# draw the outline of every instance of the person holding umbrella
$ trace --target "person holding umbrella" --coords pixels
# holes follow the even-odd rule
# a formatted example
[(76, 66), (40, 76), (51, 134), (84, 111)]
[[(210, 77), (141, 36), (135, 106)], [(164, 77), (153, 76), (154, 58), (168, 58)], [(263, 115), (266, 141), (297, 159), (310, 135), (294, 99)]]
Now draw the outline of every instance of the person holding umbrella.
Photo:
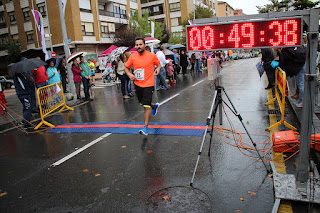
[(66, 93), (67, 93), (66, 85), (67, 85), (68, 80), (67, 73), (67, 69), (65, 61), (65, 58), (62, 58), (59, 63), (58, 68), (58, 70), (61, 76), (61, 79), (63, 88), (63, 92)]
[(86, 62), (85, 61), (83, 56), (80, 56), (80, 65), (79, 65), (81, 69), (81, 73), (80, 74), (82, 78), (83, 88), (84, 86), (85, 100), (88, 101), (93, 99), (90, 99), (89, 90), (91, 76), (91, 72), (90, 68)]
[(14, 85), (15, 87), (16, 93), (23, 107), (23, 115), (24, 121), (23, 119), (22, 123), (25, 128), (32, 127), (30, 124), (31, 115), (32, 111), (31, 94), (34, 83), (33, 75), (31, 71), (33, 69), (35, 69), (43, 66), (47, 64), (46, 63), (38, 59), (32, 58), (34, 59), (24, 59), (21, 61), (12, 65), (9, 70), (9, 75), (13, 76)]

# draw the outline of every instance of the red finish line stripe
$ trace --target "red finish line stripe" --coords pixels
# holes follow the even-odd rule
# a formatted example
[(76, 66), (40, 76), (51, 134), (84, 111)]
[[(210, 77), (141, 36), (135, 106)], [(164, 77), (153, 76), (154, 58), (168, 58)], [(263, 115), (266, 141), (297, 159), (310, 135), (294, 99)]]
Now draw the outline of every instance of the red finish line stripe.
[[(119, 127), (132, 128), (141, 128), (144, 126), (142, 125), (123, 124), (100, 124), (98, 125), (64, 125), (54, 127), (56, 128), (93, 128), (98, 127), (102, 128), (104, 127), (115, 128)], [(182, 126), (176, 125), (178, 126), (168, 125), (149, 125), (148, 128), (153, 128), (172, 129), (204, 129), (207, 127), (205, 126)]]

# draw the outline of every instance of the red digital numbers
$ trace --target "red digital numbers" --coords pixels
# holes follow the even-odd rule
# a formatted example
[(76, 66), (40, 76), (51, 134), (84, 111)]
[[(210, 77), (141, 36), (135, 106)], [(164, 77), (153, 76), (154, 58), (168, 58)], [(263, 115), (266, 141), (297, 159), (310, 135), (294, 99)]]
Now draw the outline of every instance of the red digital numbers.
[(294, 19), (274, 20), (268, 21), (246, 22), (238, 23), (198, 26), (187, 26), (188, 49), (189, 51), (196, 50), (209, 50), (220, 49), (243, 48), (266, 47), (289, 46), (297, 46), (301, 45), (301, 18)]

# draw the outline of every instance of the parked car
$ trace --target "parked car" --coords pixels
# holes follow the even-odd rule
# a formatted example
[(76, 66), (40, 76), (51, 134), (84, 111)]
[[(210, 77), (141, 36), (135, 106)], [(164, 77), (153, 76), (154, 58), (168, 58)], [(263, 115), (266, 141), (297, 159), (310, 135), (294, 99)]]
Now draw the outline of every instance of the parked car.
[(9, 79), (8, 79), (4, 76), (0, 76), (0, 81), (1, 85), (5, 87), (6, 88), (11, 88), (12, 87), (14, 83), (13, 80)]

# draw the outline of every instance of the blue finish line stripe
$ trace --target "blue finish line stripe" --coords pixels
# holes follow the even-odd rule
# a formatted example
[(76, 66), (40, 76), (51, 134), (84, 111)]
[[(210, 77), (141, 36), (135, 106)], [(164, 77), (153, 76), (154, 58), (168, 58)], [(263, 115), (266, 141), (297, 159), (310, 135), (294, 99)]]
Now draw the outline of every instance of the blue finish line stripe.
[[(143, 128), (143, 122), (113, 122), (109, 123), (79, 123), (65, 124), (57, 126), (47, 131), (47, 133), (108, 133), (131, 134), (139, 134), (139, 129)], [(166, 135), (189, 136), (202, 136), (205, 130), (205, 124), (201, 123), (170, 123), (152, 122), (149, 124), (148, 133), (151, 135)]]

